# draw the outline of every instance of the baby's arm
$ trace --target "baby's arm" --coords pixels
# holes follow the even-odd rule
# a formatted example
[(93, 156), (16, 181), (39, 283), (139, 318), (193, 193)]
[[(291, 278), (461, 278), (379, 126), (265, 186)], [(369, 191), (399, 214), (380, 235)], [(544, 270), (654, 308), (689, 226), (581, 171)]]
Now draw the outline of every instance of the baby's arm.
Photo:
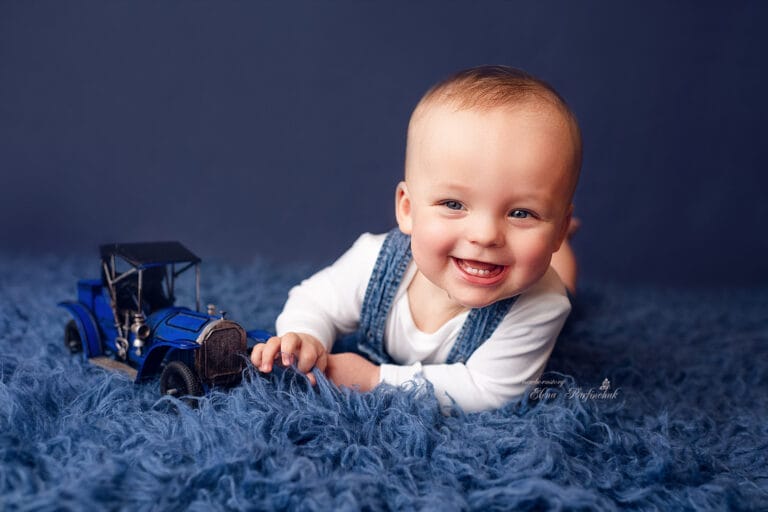
[(315, 380), (311, 373), (313, 366), (325, 371), (329, 362), (329, 353), (336, 338), (340, 335), (352, 332), (357, 328), (368, 278), (371, 274), (376, 257), (383, 241), (383, 236), (365, 234), (360, 237), (351, 248), (334, 263), (318, 272), (291, 290), (287, 301), (276, 322), (277, 336), (271, 338), (264, 344), (254, 347), (251, 359), (255, 367), (265, 372), (271, 371), (275, 358), (280, 354), (282, 363), (286, 365), (296, 362), (299, 370), (307, 374), (313, 385)]
[(357, 389), (362, 392), (370, 391), (378, 385), (380, 380), (380, 367), (359, 355), (354, 353), (341, 353), (339, 354), (329, 354), (327, 361), (326, 376), (338, 386), (345, 386), (353, 389)]

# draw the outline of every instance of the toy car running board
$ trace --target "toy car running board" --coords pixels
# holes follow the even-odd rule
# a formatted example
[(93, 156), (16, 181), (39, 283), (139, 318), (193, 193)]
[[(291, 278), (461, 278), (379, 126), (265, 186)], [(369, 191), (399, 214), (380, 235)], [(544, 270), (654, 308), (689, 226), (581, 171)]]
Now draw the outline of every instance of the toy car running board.
[(125, 374), (135, 381), (138, 373), (136, 369), (124, 363), (115, 360), (109, 357), (100, 356), (98, 357), (94, 357), (87, 359), (90, 363), (108, 370), (115, 370)]

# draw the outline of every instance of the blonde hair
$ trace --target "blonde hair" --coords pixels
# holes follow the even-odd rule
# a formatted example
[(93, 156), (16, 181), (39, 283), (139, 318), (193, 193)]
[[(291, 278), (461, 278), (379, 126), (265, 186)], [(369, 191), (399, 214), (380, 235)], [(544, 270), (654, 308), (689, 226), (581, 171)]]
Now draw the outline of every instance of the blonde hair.
[(431, 87), (421, 99), (412, 113), (408, 129), (408, 145), (410, 145), (413, 126), (423, 113), (432, 106), (439, 104), (454, 106), (458, 110), (476, 109), (483, 110), (527, 103), (536, 103), (553, 106), (565, 117), (571, 127), (574, 140), (575, 155), (572, 192), (575, 188), (581, 166), (582, 154), (582, 144), (580, 130), (575, 116), (565, 101), (554, 88), (544, 81), (516, 68), (498, 65), (474, 67), (460, 71)]

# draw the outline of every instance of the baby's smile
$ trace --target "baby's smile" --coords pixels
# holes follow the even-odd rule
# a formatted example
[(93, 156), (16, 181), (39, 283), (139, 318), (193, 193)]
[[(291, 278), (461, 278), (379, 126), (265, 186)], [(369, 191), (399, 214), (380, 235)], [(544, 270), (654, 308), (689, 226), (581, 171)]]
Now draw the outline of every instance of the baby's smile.
[(474, 284), (484, 285), (488, 286), (496, 284), (504, 279), (508, 266), (474, 260), (463, 259), (452, 257), (453, 261), (465, 279)]

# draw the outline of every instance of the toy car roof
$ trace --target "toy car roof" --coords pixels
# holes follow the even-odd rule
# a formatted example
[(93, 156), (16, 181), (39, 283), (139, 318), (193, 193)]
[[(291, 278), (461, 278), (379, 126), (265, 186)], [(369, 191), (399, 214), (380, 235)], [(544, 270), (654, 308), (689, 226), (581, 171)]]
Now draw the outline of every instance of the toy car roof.
[(161, 242), (125, 243), (113, 243), (101, 245), (100, 250), (101, 257), (104, 262), (113, 256), (119, 256), (131, 265), (137, 268), (143, 268), (174, 263), (200, 263), (201, 259), (177, 241)]

